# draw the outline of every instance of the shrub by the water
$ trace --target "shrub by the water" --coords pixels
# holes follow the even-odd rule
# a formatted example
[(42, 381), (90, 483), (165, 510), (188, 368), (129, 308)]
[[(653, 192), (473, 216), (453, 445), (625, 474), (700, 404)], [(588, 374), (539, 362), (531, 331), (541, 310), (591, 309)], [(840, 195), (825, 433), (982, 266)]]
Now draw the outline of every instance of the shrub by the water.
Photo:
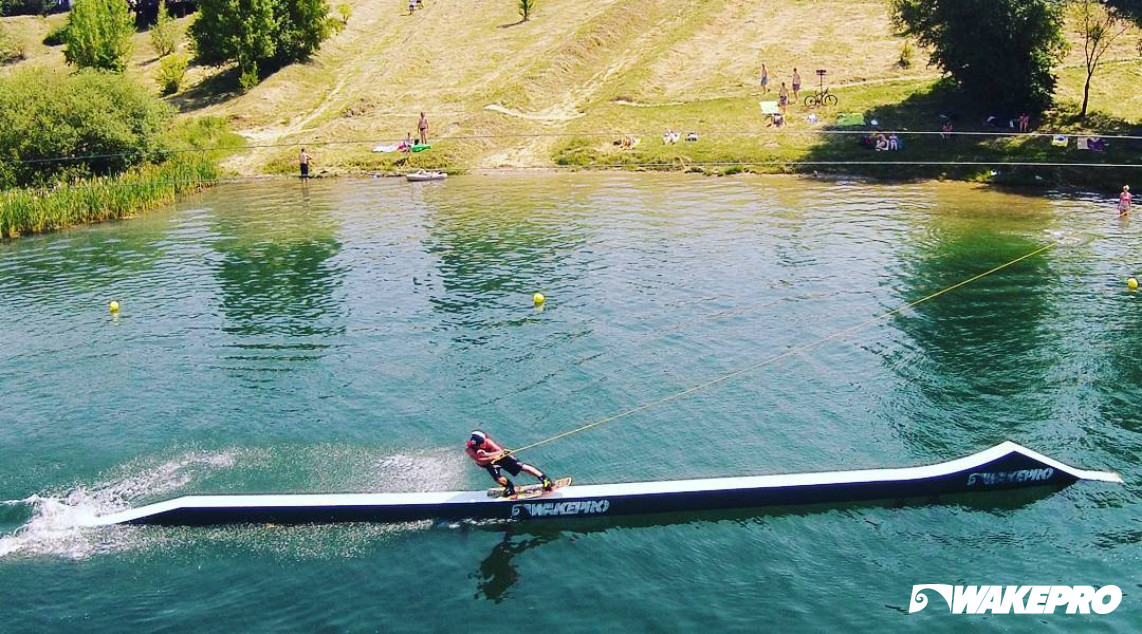
[(132, 50), (132, 36), (135, 32), (135, 22), (124, 0), (76, 0), (71, 12), (65, 38), (66, 43), (65, 57), (68, 62), (80, 68), (93, 68), (119, 72), (124, 70)]
[(166, 56), (160, 60), (157, 79), (163, 94), (166, 95), (177, 93), (180, 89), (189, 63), (189, 59), (186, 55), (180, 54)]
[(58, 182), (49, 187), (13, 189), (0, 192), (0, 237), (9, 238), (20, 235), (47, 231), (81, 223), (120, 218), (175, 200), (179, 195), (199, 190), (216, 182), (222, 176), (217, 163), (226, 149), (240, 146), (241, 138), (229, 132), (224, 120), (215, 118), (199, 118), (167, 130), (164, 140), (173, 151), (166, 154), (162, 162), (133, 167), (116, 176), (80, 178), (67, 183)]
[(176, 50), (178, 42), (176, 22), (168, 12), (165, 0), (160, 0), (157, 9), (156, 20), (149, 32), (152, 44), (160, 57), (171, 55)]
[(173, 109), (153, 96), (137, 82), (118, 74), (88, 70), (70, 74), (38, 68), (18, 71), (0, 78), (0, 190), (17, 186), (44, 185), (62, 177), (110, 175), (160, 156), (165, 144), (162, 135), (172, 119)]

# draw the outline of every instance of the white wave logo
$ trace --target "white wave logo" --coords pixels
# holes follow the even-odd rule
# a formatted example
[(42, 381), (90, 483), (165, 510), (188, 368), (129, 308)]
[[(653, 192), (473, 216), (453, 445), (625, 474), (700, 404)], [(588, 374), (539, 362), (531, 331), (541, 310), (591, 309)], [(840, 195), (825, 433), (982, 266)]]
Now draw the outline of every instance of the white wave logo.
[(913, 586), (908, 612), (913, 613), (924, 609), (929, 604), (929, 598), (924, 592), (929, 589), (942, 597), (952, 614), (1053, 614), (1056, 609), (1066, 605), (1065, 614), (1108, 614), (1118, 607), (1122, 598), (1121, 589), (1115, 585), (1107, 585), (1097, 589), (1092, 586), (954, 586), (947, 584), (922, 584)]

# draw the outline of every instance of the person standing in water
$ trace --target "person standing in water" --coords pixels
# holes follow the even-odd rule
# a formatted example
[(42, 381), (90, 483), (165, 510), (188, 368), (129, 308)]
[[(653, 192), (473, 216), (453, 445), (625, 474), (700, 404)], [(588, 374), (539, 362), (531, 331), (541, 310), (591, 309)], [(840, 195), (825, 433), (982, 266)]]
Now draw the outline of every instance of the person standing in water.
[(419, 133), (419, 138), (420, 144), (425, 145), (427, 144), (428, 123), (425, 114), (421, 111), (418, 125)]
[(1124, 185), (1119, 198), (1118, 206), (1119, 216), (1125, 216), (1131, 210), (1132, 204), (1132, 194), (1130, 193), (1130, 189), (1128, 185)]
[(539, 480), (545, 491), (549, 491), (554, 487), (554, 483), (541, 471), (535, 467), (521, 462), (494, 441), (483, 430), (473, 430), (466, 444), (466, 453), (476, 464), (485, 469), (500, 486), (504, 487), (506, 495), (510, 497), (516, 494), (514, 483), (501, 473), (505, 470), (513, 476), (518, 476), (521, 471), (526, 472)]
[(302, 148), (299, 155), (299, 161), (300, 177), (303, 179), (308, 179), (309, 175), (309, 167), (310, 157), (305, 148)]

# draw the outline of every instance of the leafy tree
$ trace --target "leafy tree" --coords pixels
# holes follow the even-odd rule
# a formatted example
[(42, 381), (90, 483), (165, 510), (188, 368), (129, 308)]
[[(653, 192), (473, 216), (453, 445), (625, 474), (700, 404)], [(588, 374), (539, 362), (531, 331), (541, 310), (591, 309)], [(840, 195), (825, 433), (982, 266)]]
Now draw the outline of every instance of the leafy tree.
[(93, 68), (119, 72), (124, 71), (132, 49), (132, 37), (135, 32), (134, 20), (124, 0), (76, 0), (71, 12), (65, 38), (65, 57), (68, 62), (80, 68)]
[(1037, 110), (1047, 107), (1051, 102), (1056, 82), (1052, 67), (1062, 54), (1066, 44), (1061, 32), (1061, 4), (1056, 0), (892, 0), (893, 17), (899, 33), (913, 38), (931, 50), (930, 61), (944, 70), (959, 87), (988, 107)]
[(330, 11), (327, 0), (277, 0), (275, 12), (278, 18), (279, 32), (277, 38), (278, 46), (273, 61), (279, 66), (307, 58), (318, 49), (321, 43), (329, 34), (326, 18)]
[(1079, 35), (1082, 39), (1086, 77), (1084, 85), (1083, 98), (1079, 118), (1084, 119), (1087, 114), (1091, 81), (1105, 53), (1114, 42), (1130, 28), (1130, 21), (1115, 8), (1106, 6), (1096, 0), (1076, 0), (1075, 10), (1079, 31)]
[[(134, 165), (163, 156), (164, 144), (162, 137), (173, 116), (173, 109), (150, 94), (146, 88), (124, 75), (85, 69), (71, 74), (35, 68), (18, 71), (0, 78), (0, 166), (0, 188), (48, 183), (59, 177), (113, 174)], [(62, 157), (75, 157), (70, 160), (56, 160)]]
[(177, 47), (178, 37), (175, 21), (168, 12), (165, 0), (160, 0), (157, 9), (156, 22), (151, 26), (150, 35), (153, 46), (160, 57), (164, 57), (173, 53)]
[(535, 8), (536, 0), (518, 0), (518, 9), (523, 21), (528, 21), (532, 12), (533, 12)]
[(191, 27), (190, 33), (195, 43), (199, 61), (211, 64), (237, 62), (243, 90), (247, 90), (257, 83), (260, 73), (308, 57), (331, 32), (327, 18), (329, 7), (326, 0), (199, 0), (199, 17)]
[(274, 11), (276, 0), (199, 0), (199, 15), (190, 28), (190, 34), (194, 42), (199, 61), (209, 64), (236, 62), (240, 73), (257, 72), (257, 61), (271, 59), (277, 50), (276, 37), (278, 30), (278, 22)]

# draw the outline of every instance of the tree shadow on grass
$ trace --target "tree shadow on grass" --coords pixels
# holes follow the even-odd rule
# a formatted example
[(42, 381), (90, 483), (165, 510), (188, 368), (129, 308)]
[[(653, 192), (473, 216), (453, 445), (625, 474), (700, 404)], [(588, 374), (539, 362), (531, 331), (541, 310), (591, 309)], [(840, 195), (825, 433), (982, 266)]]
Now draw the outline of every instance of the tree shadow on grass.
[[(867, 125), (859, 126), (825, 125), (824, 131), (844, 131), (850, 134), (826, 134), (805, 154), (804, 161), (839, 164), (805, 165), (806, 171), (836, 173), (890, 180), (959, 179), (1009, 185), (1053, 186), (1068, 185), (1107, 188), (1129, 176), (1130, 168), (1071, 166), (1018, 165), (1022, 163), (1125, 164), (1136, 163), (1139, 141), (1111, 140), (1106, 151), (1096, 152), (1076, 149), (1077, 134), (1130, 134), (1134, 125), (1098, 112), (1080, 122), (1067, 105), (1032, 118), (1031, 135), (1020, 135), (1008, 124), (1021, 113), (991, 109), (956, 90), (949, 82), (939, 82), (927, 91), (915, 93), (897, 103), (878, 105), (862, 110)], [(873, 143), (879, 134), (899, 136), (899, 151), (877, 151), (861, 141), (863, 136), (872, 137)], [(1054, 147), (1050, 133), (1068, 134), (1068, 147)], [(939, 133), (947, 120), (952, 122), (954, 134), (945, 138)], [(998, 133), (987, 136), (969, 133)]]
[(236, 66), (221, 71), (208, 77), (191, 88), (170, 98), (169, 103), (176, 107), (180, 113), (186, 113), (224, 102), (241, 94), (238, 70)]

